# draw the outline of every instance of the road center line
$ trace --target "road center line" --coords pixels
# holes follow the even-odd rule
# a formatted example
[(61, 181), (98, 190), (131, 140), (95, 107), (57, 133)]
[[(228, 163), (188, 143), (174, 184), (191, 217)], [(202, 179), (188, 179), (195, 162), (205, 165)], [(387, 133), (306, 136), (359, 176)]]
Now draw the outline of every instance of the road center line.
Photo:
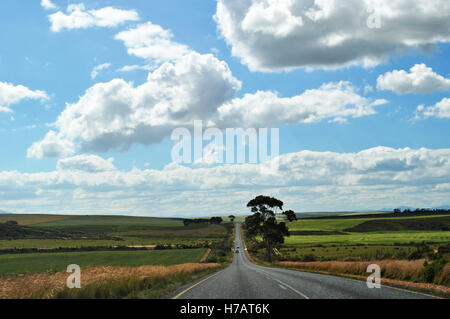
[(269, 276), (269, 278), (283, 285), (299, 295), (306, 299), (310, 299), (310, 298), (301, 292), (287, 284), (275, 278), (270, 277), (270, 274), (260, 269), (253, 268), (248, 265), (246, 265), (248, 268), (261, 274), (264, 274), (266, 277)]
[(300, 295), (306, 299), (311, 299), (299, 291), (285, 283), (277, 279), (274, 280), (282, 284), (296, 293)]

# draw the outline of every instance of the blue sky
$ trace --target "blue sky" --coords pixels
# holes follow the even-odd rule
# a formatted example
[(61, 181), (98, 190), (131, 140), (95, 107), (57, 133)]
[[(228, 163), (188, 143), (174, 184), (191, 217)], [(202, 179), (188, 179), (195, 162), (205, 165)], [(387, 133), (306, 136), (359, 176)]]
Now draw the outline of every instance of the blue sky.
[[(0, 104), (6, 110), (0, 113), (0, 189), (1, 209), (20, 212), (83, 213), (117, 213), (170, 216), (211, 214), (211, 210), (241, 212), (248, 197), (264, 193), (280, 196), (290, 207), (300, 211), (352, 210), (405, 205), (421, 206), (449, 204), (450, 172), (447, 168), (450, 145), (450, 115), (449, 17), (441, 16), (448, 4), (444, 1), (433, 1), (439, 10), (410, 15), (411, 8), (392, 7), (411, 19), (418, 30), (412, 30), (405, 19), (396, 21), (388, 15), (389, 0), (380, 9), (381, 29), (373, 30), (360, 23), (368, 14), (363, 7), (349, 5), (345, 12), (334, 8), (322, 22), (325, 26), (332, 21), (346, 42), (336, 45), (322, 44), (336, 34), (311, 24), (310, 12), (317, 14), (327, 9), (312, 1), (242, 1), (169, 1), (163, 3), (136, 0), (75, 2), (55, 0), (51, 2), (3, 0), (0, 4), (1, 33), (0, 68)], [(201, 119), (214, 121), (221, 129), (235, 123), (243, 127), (280, 127), (280, 154), (290, 157), (287, 171), (300, 172), (297, 180), (285, 183), (251, 182), (222, 183), (221, 178), (230, 174), (228, 166), (198, 167), (178, 167), (179, 172), (165, 175), (170, 170), (172, 142), (169, 138), (172, 127), (189, 125), (197, 113), (220, 112), (220, 120), (215, 114)], [(97, 90), (84, 100), (87, 90), (103, 83), (107, 89), (115, 79), (124, 79), (116, 85), (132, 96), (128, 101), (135, 101), (140, 109), (150, 111), (157, 96), (162, 109), (169, 112), (156, 120), (166, 123), (160, 137), (152, 125), (140, 121), (145, 133), (137, 132), (122, 108), (119, 115), (128, 120), (127, 125), (117, 118), (120, 128), (106, 137), (103, 132), (110, 129), (111, 122), (101, 122), (103, 114), (123, 97), (102, 96)], [(202, 105), (199, 111), (194, 104), (176, 105), (192, 96), (172, 96), (174, 90), (192, 88), (194, 93), (203, 92), (201, 87), (189, 86), (189, 75), (212, 79), (198, 83), (217, 83), (217, 92), (210, 88), (212, 105)], [(273, 103), (246, 106), (246, 93), (258, 100), (258, 92), (277, 92)], [(139, 100), (159, 81), (146, 79), (150, 73), (170, 77), (168, 87)], [(20, 86), (30, 90), (15, 102), (8, 101), (9, 91)], [(165, 122), (178, 106), (188, 113), (179, 123)], [(385, 159), (405, 164), (397, 169), (376, 170)], [(135, 37), (136, 30), (151, 23), (152, 31), (146, 43), (141, 35)], [(324, 165), (318, 175), (306, 177), (307, 161), (316, 167)], [(342, 100), (339, 111), (323, 101), (335, 96)], [(49, 130), (59, 137), (51, 142), (51, 150), (45, 147)], [(149, 175), (149, 180), (118, 183), (116, 179), (133, 179)], [(344, 24), (345, 15), (352, 10), (356, 19)], [(94, 79), (92, 73), (94, 67), (107, 63)], [(142, 68), (120, 73), (120, 68), (132, 65)], [(176, 74), (167, 73), (161, 67), (170, 63)], [(193, 181), (186, 177), (193, 174), (209, 179)], [(229, 105), (234, 113), (219, 111), (222, 105)], [(110, 11), (104, 16), (100, 14), (105, 7), (114, 10), (116, 20)], [(353, 167), (345, 171), (337, 164), (341, 161)], [(367, 156), (361, 165), (349, 159)], [(302, 11), (295, 7), (302, 2), (310, 11)], [(358, 166), (374, 161), (365, 172)], [(77, 115), (94, 112), (79, 122)], [(316, 152), (313, 160), (307, 156), (306, 151)], [(192, 75), (199, 66), (205, 67), (201, 73)], [(71, 13), (79, 14), (80, 20), (70, 18)], [(113, 169), (108, 167), (110, 158), (114, 159)], [(426, 21), (435, 21), (433, 30)], [(113, 202), (104, 203), (108, 198), (118, 198)], [(172, 102), (163, 100), (169, 93)], [(58, 120), (63, 111), (68, 117)], [(164, 183), (159, 189), (154, 180)], [(305, 93), (314, 90), (314, 98)], [(127, 128), (131, 135), (122, 136)], [(302, 116), (313, 116), (307, 122)], [(181, 54), (168, 54), (181, 49)], [(392, 195), (393, 184), (398, 194)], [(343, 19), (341, 28), (335, 23)], [(98, 146), (104, 142), (112, 147)], [(364, 112), (355, 115), (359, 107)], [(318, 54), (325, 57), (318, 62)]]

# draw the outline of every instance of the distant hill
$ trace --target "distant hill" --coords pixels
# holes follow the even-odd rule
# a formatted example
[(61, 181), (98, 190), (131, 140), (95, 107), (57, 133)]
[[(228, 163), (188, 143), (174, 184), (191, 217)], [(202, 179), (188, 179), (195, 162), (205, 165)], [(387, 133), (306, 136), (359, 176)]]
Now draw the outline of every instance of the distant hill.
[(379, 211), (387, 211), (391, 212), (392, 211), (396, 208), (398, 208), (402, 210), (403, 211), (406, 209), (414, 210), (418, 208), (438, 209), (446, 209), (446, 210), (450, 209), (450, 205), (443, 205), (445, 206), (431, 207), (425, 207), (427, 206), (421, 207), (405, 206), (401, 206), (390, 208), (384, 208)]
[(0, 210), (0, 214), (13, 214), (11, 212), (7, 212), (7, 211)]

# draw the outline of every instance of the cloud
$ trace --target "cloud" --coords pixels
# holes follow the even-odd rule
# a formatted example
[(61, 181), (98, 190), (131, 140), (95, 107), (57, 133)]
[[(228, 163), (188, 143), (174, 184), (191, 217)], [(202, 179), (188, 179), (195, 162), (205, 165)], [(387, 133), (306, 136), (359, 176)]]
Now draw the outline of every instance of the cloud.
[[(352, 65), (374, 66), (386, 60), (393, 54), (417, 48), (425, 48), (450, 41), (450, 3), (446, 0), (425, 1), (387, 0), (350, 0), (345, 2), (338, 0), (317, 0), (313, 1), (291, 0), (218, 0), (215, 17), (220, 33), (231, 47), (233, 56), (239, 57), (242, 63), (246, 65), (253, 71), (279, 71), (302, 67), (307, 68), (340, 68)], [(369, 28), (367, 21), (374, 14), (380, 18), (381, 28)]]
[(55, 10), (59, 8), (53, 3), (49, 0), (41, 0), (41, 6), (46, 10)]
[(132, 21), (136, 21), (140, 19), (138, 13), (134, 10), (124, 10), (112, 7), (106, 7), (95, 10), (86, 10), (85, 5), (82, 3), (78, 4), (72, 4), (67, 7), (67, 14), (59, 11), (48, 16), (51, 23), (51, 30), (54, 32), (59, 32), (65, 29), (69, 30), (74, 29), (83, 29), (96, 26), (99, 27), (115, 27), (126, 22)]
[[(166, 63), (148, 75), (147, 81), (142, 85), (135, 87), (131, 84), (121, 79), (115, 79), (106, 83), (98, 83), (88, 89), (78, 102), (68, 105), (58, 118), (55, 124), (59, 131), (58, 136), (69, 141), (80, 141), (81, 151), (106, 151), (113, 148), (118, 149), (127, 149), (132, 143), (141, 143), (146, 145), (159, 142), (170, 135), (173, 129), (181, 125), (192, 125), (195, 119), (209, 119), (216, 113), (218, 107), (235, 96), (240, 87), (241, 83), (233, 77), (226, 63), (220, 61), (211, 55), (201, 55), (197, 53), (192, 53), (181, 58), (175, 63)], [(45, 154), (45, 152), (31, 152), (30, 154)], [(54, 134), (48, 137), (54, 140)]]
[(61, 171), (77, 171), (88, 172), (92, 173), (99, 172), (112, 171), (116, 169), (113, 163), (114, 159), (110, 158), (106, 160), (98, 156), (94, 155), (79, 155), (77, 156), (58, 160), (57, 165), (57, 169)]
[(49, 131), (46, 135), (43, 140), (33, 143), (31, 147), (27, 151), (27, 158), (34, 158), (43, 159), (41, 158), (64, 157), (69, 156), (74, 154), (75, 150), (75, 144), (71, 141), (67, 139), (62, 138), (60, 134), (59, 134), (54, 131)]
[(97, 66), (92, 70), (91, 75), (90, 73), (92, 79), (95, 79), (98, 75), (100, 71), (107, 69), (111, 66), (111, 63), (104, 63), (102, 64)]
[(416, 64), (407, 72), (403, 70), (394, 70), (378, 77), (377, 82), (377, 88), (380, 90), (389, 90), (399, 94), (406, 94), (410, 93), (421, 94), (426, 94), (441, 91), (450, 91), (450, 80), (436, 73), (424, 64)]
[(126, 65), (116, 70), (116, 72), (120, 72), (125, 73), (134, 71), (139, 70), (153, 71), (154, 70), (157, 68), (157, 65), (152, 65), (148, 64), (146, 65)]
[[(286, 98), (281, 97), (275, 92), (259, 91), (253, 94), (247, 94), (240, 98), (236, 97), (241, 87), (241, 82), (234, 78), (227, 64), (210, 54), (204, 55), (193, 52), (182, 57), (175, 62), (167, 62), (148, 74), (147, 82), (137, 87), (121, 79), (114, 79), (109, 82), (96, 84), (85, 92), (76, 103), (68, 104), (56, 121), (55, 126), (58, 130), (58, 136), (80, 146), (79, 152), (103, 152), (113, 149), (121, 151), (128, 149), (131, 144), (141, 144), (148, 145), (160, 142), (171, 135), (172, 131), (178, 127), (192, 127), (194, 120), (201, 120), (208, 125), (214, 125), (223, 129), (229, 127), (250, 127), (259, 128), (286, 124), (309, 123), (325, 120), (341, 122), (354, 118), (376, 114), (375, 107), (388, 102), (384, 100), (373, 100), (360, 96), (355, 88), (348, 82), (343, 82), (323, 84), (320, 88), (308, 90), (299, 95)], [(29, 154), (45, 154), (45, 152), (33, 152)]]
[(426, 117), (434, 117), (444, 119), (450, 119), (450, 98), (444, 98), (439, 102), (437, 103), (433, 106), (428, 106), (422, 105), (418, 106), (417, 110), (416, 111), (416, 119), (420, 118), (421, 116)]
[(282, 98), (275, 92), (259, 91), (254, 94), (247, 94), (242, 98), (235, 99), (225, 104), (219, 108), (220, 122), (224, 122), (223, 127), (272, 127), (276, 125), (306, 123), (318, 122), (327, 119), (334, 121), (344, 121), (348, 118), (356, 118), (371, 115), (376, 113), (374, 107), (388, 102), (384, 100), (380, 100), (372, 101), (361, 96), (356, 92), (356, 88), (352, 86), (350, 82), (325, 83), (318, 89), (310, 89), (299, 95), (288, 98)]
[(172, 40), (173, 36), (170, 30), (163, 29), (161, 26), (147, 22), (136, 27), (119, 33), (115, 37), (115, 39), (122, 41), (128, 50), (128, 54), (150, 60), (155, 60), (156, 63), (160, 63), (166, 61), (171, 61), (179, 58), (191, 52), (187, 46), (176, 42)]
[(179, 215), (210, 215), (212, 206), (216, 214), (232, 211), (246, 212), (245, 203), (254, 196), (264, 194), (280, 197), (290, 209), (322, 211), (328, 209), (339, 210), (369, 208), (376, 209), (404, 204), (415, 206), (436, 206), (448, 204), (450, 179), (450, 149), (421, 149), (377, 147), (354, 153), (344, 153), (303, 151), (280, 155), (280, 169), (275, 171), (268, 169), (269, 164), (233, 164), (209, 167), (188, 167), (170, 164), (161, 170), (134, 168), (126, 172), (114, 167), (112, 158), (106, 160), (94, 155), (84, 155), (59, 160), (55, 171), (35, 173), (21, 173), (14, 171), (0, 171), (0, 199), (5, 208), (12, 211), (32, 213), (44, 210), (53, 213), (99, 213), (99, 206), (102, 213), (113, 212), (164, 216)]
[(0, 106), (0, 113), (12, 113), (12, 110), (8, 107)]
[(23, 100), (31, 99), (40, 100), (44, 100), (48, 99), (48, 95), (44, 91), (36, 90), (34, 91), (22, 85), (14, 85), (10, 83), (0, 82), (0, 112), (13, 112), (9, 107), (10, 105), (19, 103)]
[(126, 65), (116, 70), (116, 72), (131, 72), (137, 70), (146, 70), (150, 69), (146, 66), (136, 65)]

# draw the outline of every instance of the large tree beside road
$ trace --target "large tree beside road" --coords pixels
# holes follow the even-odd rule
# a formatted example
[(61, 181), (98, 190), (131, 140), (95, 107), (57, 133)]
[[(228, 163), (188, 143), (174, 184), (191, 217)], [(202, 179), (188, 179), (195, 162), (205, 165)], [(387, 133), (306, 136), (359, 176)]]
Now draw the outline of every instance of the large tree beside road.
[(278, 244), (284, 243), (284, 237), (289, 236), (289, 232), (285, 222), (278, 222), (276, 218), (276, 214), (281, 211), (287, 218), (290, 221), (296, 220), (296, 216), (294, 212), (290, 210), (283, 212), (283, 202), (273, 197), (260, 195), (248, 202), (247, 207), (251, 208), (253, 214), (245, 218), (244, 227), (248, 236), (252, 238), (259, 236), (261, 236), (267, 250), (268, 262), (272, 261), (271, 253), (272, 247)]

